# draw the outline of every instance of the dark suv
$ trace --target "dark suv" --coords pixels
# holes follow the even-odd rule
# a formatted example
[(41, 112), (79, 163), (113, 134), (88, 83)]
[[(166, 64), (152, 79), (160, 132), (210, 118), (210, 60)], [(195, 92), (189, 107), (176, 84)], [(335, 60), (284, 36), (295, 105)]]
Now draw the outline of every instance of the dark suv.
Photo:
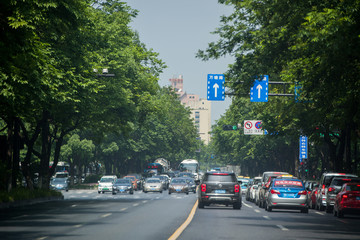
[(242, 205), (242, 199), (241, 188), (234, 173), (222, 172), (206, 172), (202, 180), (198, 194), (198, 207), (203, 209), (205, 205), (207, 206), (211, 204), (218, 204), (233, 205), (233, 209), (240, 209)]

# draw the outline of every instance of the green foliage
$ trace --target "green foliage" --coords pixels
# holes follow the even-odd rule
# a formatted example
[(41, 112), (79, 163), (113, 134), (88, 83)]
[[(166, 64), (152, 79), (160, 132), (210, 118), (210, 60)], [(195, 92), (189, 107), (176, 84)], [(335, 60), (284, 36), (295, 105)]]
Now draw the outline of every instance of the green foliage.
[(60, 192), (53, 190), (39, 189), (31, 190), (24, 188), (18, 188), (13, 190), (9, 192), (0, 191), (0, 203), (4, 203), (11, 202), (26, 200), (43, 198), (50, 197), (60, 197), (62, 196), (61, 192)]

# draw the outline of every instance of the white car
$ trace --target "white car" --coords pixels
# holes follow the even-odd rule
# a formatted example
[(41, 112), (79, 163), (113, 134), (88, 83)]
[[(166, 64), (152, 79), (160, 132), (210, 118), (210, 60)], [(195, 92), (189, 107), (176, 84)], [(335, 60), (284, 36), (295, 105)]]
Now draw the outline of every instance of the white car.
[(158, 178), (147, 178), (145, 182), (143, 187), (143, 191), (144, 193), (151, 192), (157, 192), (162, 193), (163, 189), (163, 185), (160, 179)]
[(101, 193), (109, 192), (113, 193), (113, 186), (117, 179), (118, 178), (114, 175), (105, 175), (97, 182), (99, 183), (98, 187), (98, 191), (99, 195)]

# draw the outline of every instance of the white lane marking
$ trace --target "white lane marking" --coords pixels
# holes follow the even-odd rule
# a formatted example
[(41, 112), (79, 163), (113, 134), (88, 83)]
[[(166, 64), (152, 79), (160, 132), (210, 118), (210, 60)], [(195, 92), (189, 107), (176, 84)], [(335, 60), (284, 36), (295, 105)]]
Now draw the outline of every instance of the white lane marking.
[(272, 219), (268, 216), (263, 216), (265, 219), (270, 220)]
[(160, 197), (156, 197), (156, 199), (160, 199)]
[(70, 206), (72, 207), (76, 207), (78, 205), (73, 204), (75, 205)]
[(261, 211), (257, 209), (253, 210), (257, 213), (260, 213)]
[(278, 227), (283, 231), (287, 231), (290, 230), (281, 225), (275, 225)]
[(44, 237), (37, 238), (36, 240), (43, 240), (47, 238), (48, 238), (48, 236), (44, 236)]
[(348, 222), (344, 220), (337, 219), (337, 221), (339, 221), (343, 223), (348, 224)]
[(149, 201), (145, 200), (141, 202), (146, 203)]
[(314, 213), (324, 216), (322, 215), (326, 215), (324, 213), (320, 212), (316, 212)]
[(103, 215), (100, 217), (104, 218), (109, 216), (113, 214), (112, 213), (108, 213)]
[(80, 224), (72, 226), (75, 228), (79, 228), (83, 226), (83, 224)]
[(132, 205), (135, 207), (139, 205), (140, 204), (136, 203)]
[(29, 216), (27, 215), (20, 215), (22, 216), (13, 217), (13, 219), (18, 219), (23, 218)]
[(252, 206), (245, 203), (242, 204), (249, 208), (254, 208)]
[(119, 211), (123, 211), (127, 210), (127, 208), (123, 208)]

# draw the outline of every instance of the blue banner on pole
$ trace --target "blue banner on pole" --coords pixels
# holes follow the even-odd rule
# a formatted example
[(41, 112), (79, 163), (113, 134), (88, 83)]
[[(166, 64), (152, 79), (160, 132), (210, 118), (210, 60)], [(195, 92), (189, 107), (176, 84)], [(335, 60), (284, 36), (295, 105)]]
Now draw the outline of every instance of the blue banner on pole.
[(301, 163), (303, 159), (307, 159), (308, 157), (308, 137), (306, 136), (300, 136), (299, 141), (299, 158)]

